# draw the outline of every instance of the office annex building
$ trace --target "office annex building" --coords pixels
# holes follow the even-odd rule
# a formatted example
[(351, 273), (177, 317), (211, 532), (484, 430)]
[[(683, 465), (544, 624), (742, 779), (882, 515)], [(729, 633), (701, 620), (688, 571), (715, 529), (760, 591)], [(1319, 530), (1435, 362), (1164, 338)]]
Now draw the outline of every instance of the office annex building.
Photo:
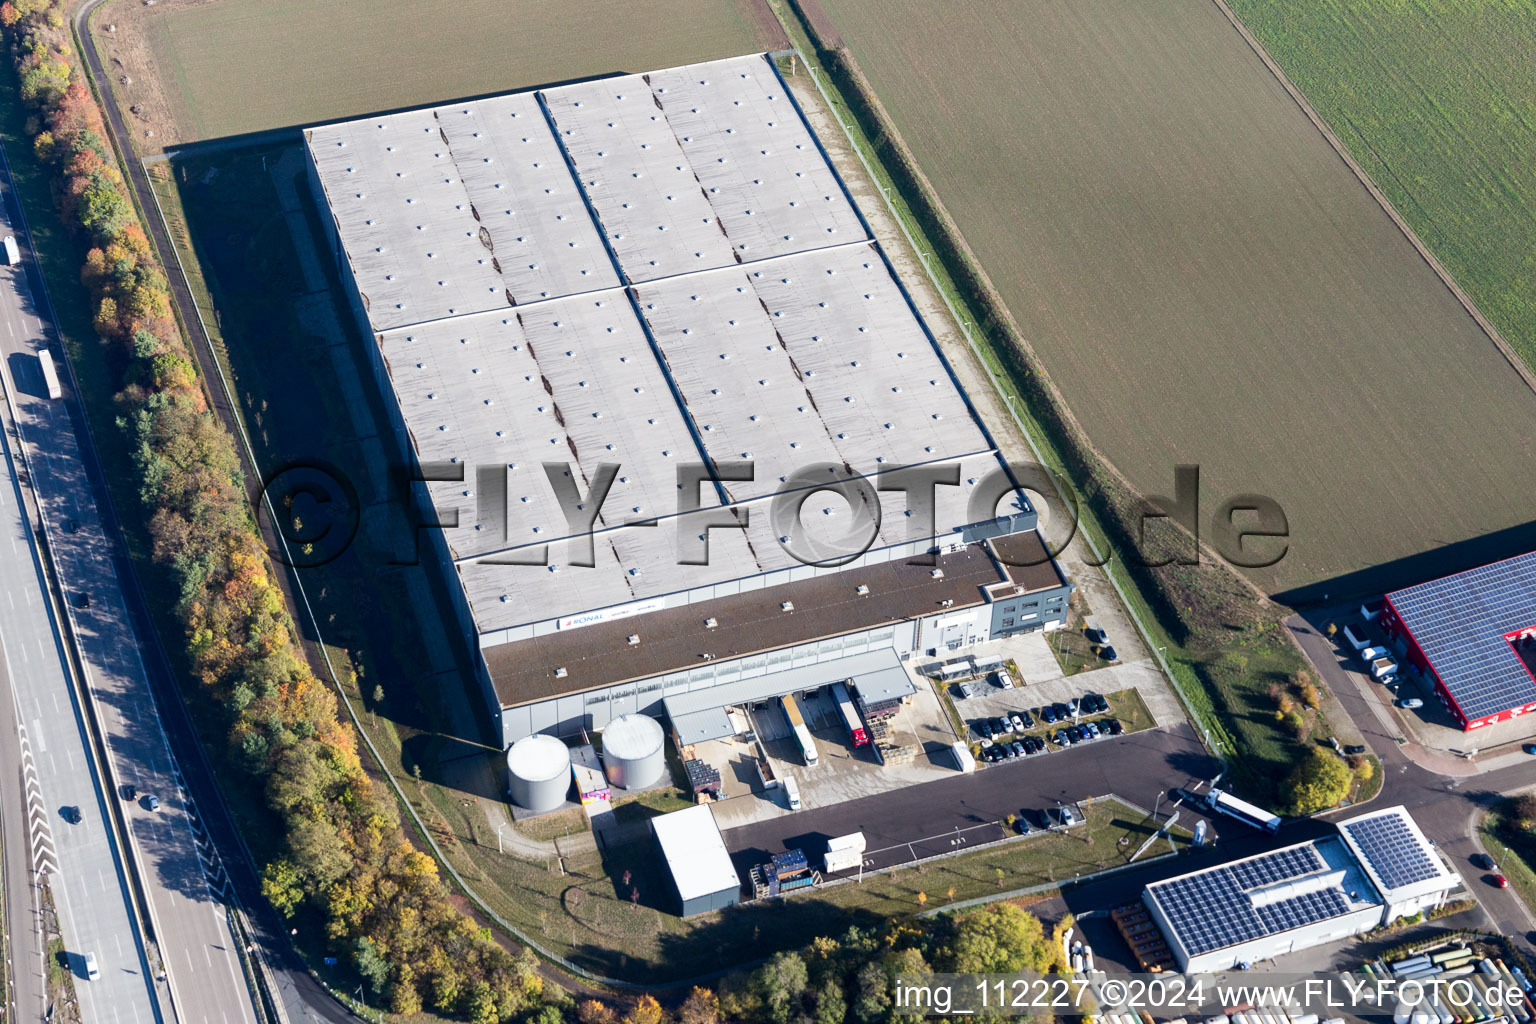
[[(721, 707), (850, 678), (873, 695), (911, 693), (902, 657), (1063, 623), (1070, 587), (1044, 549), (1028, 501), (990, 486), (1008, 479), (992, 442), (768, 56), (757, 55), (374, 117), (309, 130), (310, 171), (347, 291), (404, 448), (424, 479), (414, 497), (424, 521), (458, 525), (422, 533), (425, 557), (448, 569), (457, 619), (481, 655), (481, 686), (507, 744), (535, 732), (571, 735), (630, 712), (669, 713), (699, 738), (728, 729)], [(892, 473), (904, 468), (927, 482), (908, 489)]]

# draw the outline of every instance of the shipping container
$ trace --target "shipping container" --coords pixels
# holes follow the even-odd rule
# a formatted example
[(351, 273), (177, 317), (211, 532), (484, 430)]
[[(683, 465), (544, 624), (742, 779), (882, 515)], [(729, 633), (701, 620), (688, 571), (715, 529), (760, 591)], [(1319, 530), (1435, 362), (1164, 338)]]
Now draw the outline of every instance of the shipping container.
[(817, 750), (813, 739), (793, 696), (786, 694), (780, 698), (781, 706), (790, 725), (794, 736), (802, 751), (804, 762), (807, 767), (816, 766), (818, 759)]

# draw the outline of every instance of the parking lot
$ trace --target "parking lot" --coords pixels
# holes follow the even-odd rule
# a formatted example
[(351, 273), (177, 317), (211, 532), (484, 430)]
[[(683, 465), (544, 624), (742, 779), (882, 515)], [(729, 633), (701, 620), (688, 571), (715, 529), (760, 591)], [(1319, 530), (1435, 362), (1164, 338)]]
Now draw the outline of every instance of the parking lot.
[[(1150, 810), (1175, 787), (1193, 786), (1219, 772), (1219, 763), (1207, 755), (1186, 722), (1169, 728), (1149, 730), (1054, 754), (1001, 764), (969, 776), (953, 772), (924, 786), (875, 794), (834, 805), (732, 827), (722, 820), (728, 849), (750, 862), (760, 862), (775, 852), (794, 847), (824, 849), (826, 839), (856, 831), (866, 834), (868, 869), (889, 866), (999, 839), (1008, 834), (1000, 822), (1027, 809), (1036, 812), (1110, 793), (1135, 806)], [(1191, 828), (1197, 818), (1193, 808), (1181, 807), (1180, 825)], [(1218, 821), (1212, 824), (1217, 832), (1242, 830), (1241, 826)]]

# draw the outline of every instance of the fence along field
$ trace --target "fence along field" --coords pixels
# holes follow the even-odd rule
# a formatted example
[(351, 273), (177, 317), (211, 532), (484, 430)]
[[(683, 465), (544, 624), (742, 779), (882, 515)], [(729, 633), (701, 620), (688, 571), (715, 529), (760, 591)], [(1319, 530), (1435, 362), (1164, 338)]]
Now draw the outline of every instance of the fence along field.
[(1170, 494), (1177, 462), (1201, 465), (1205, 516), (1230, 495), (1257, 492), (1279, 499), (1291, 520), (1291, 553), (1275, 567), (1249, 574), (1270, 592), (1287, 590), (1524, 523), (1532, 517), (1517, 467), (1536, 454), (1536, 398), (1318, 133), (1216, 6), (1204, 0), (1087, 0), (1068, 5), (1026, 0), (1005, 6), (932, 5), (919, 0), (823, 0), (824, 13), (862, 69), (1091, 441), (1146, 494)]
[(497, 0), (166, 0), (147, 8), (135, 0), (116, 0), (93, 18), (93, 34), (106, 56), (123, 59), (125, 72), (139, 81), (115, 86), (121, 104), (168, 117), (172, 124), (150, 123), (153, 146), (227, 136), (616, 72), (636, 72), (784, 46), (782, 31), (762, 0), (537, 0), (528, 3)]
[(1536, 267), (1531, 252), (1536, 232), (1536, 5), (1455, 0), (1230, 0), (1231, 6), (1424, 241), (1529, 365), (1536, 367)]

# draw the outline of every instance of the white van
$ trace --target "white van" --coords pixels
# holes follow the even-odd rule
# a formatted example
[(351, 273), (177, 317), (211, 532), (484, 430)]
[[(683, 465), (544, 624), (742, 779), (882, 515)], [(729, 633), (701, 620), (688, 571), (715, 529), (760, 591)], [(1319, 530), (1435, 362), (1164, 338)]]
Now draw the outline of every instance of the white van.
[(801, 809), (801, 801), (796, 780), (792, 777), (786, 776), (783, 781), (783, 785), (785, 792), (789, 809), (793, 811)]
[(1354, 650), (1358, 651), (1367, 647), (1370, 642), (1364, 631), (1364, 627), (1357, 624), (1353, 624), (1343, 627), (1343, 634), (1346, 640)]
[(83, 955), (83, 965), (86, 979), (93, 981), (99, 978), (99, 971), (96, 960), (93, 953), (88, 952)]

